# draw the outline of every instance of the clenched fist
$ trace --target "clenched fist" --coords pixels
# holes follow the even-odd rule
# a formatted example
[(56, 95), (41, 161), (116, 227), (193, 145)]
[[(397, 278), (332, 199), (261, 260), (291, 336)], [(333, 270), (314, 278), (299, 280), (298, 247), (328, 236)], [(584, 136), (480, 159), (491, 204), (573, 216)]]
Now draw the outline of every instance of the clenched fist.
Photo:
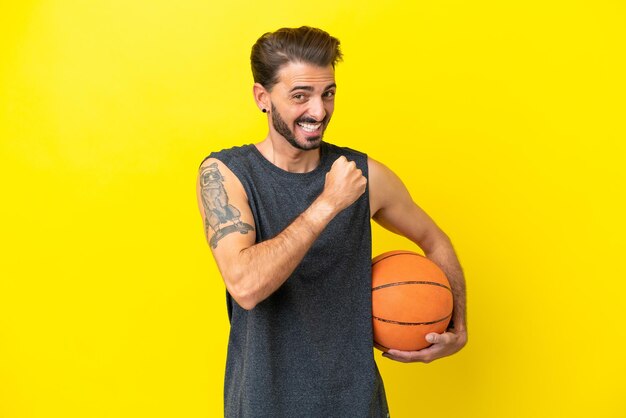
[(358, 169), (354, 161), (348, 161), (346, 157), (340, 156), (333, 164), (330, 170), (326, 175), (325, 185), (321, 197), (327, 201), (335, 210), (338, 213), (352, 204), (363, 194), (366, 188), (367, 181), (360, 169)]

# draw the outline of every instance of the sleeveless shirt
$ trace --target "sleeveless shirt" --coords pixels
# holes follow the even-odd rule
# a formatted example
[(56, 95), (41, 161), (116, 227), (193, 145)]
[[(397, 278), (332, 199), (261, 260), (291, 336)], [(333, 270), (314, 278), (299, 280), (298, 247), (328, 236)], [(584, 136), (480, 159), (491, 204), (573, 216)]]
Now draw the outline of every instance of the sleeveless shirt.
[[(371, 302), (371, 234), (368, 187), (365, 193), (353, 204), (338, 214), (325, 228), (296, 269), (280, 288), (249, 311), (244, 309), (226, 292), (230, 329), (224, 389), (225, 417), (324, 417), (387, 418), (388, 410), (383, 383), (373, 356)], [(366, 178), (368, 173), (367, 156), (360, 152), (322, 142), (320, 163), (315, 170), (305, 173), (290, 173), (279, 168), (266, 159), (253, 144), (212, 153), (208, 158), (217, 158), (232, 171), (244, 187), (255, 222), (257, 243), (270, 239), (280, 233), (314, 201), (323, 190), (326, 175), (335, 160), (342, 155), (355, 162)]]

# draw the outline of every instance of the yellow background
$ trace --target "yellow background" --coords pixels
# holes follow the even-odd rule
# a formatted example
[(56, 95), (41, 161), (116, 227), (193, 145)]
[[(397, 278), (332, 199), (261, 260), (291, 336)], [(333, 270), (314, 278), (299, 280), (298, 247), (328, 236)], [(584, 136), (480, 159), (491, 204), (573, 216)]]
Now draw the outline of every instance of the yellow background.
[[(622, 1), (319, 1), (315, 2), (102, 0), (92, 1), (4, 1), (0, 11), (0, 226), (2, 247), (0, 269), (0, 417), (218, 417), (222, 414), (223, 378), (228, 328), (224, 288), (204, 239), (195, 196), (196, 166), (210, 151), (263, 139), (267, 122), (252, 102), (249, 48), (262, 33), (284, 26), (315, 25), (341, 39), (346, 61), (337, 67), (338, 93), (336, 111), (326, 140), (362, 150), (387, 164), (401, 176), (416, 200), (453, 239), (468, 278), (469, 345), (458, 355), (426, 365), (394, 363), (375, 354), (386, 384), (392, 417), (626, 417), (625, 302), (624, 236), (625, 132), (625, 7)], [(376, 227), (374, 253), (414, 246)]]

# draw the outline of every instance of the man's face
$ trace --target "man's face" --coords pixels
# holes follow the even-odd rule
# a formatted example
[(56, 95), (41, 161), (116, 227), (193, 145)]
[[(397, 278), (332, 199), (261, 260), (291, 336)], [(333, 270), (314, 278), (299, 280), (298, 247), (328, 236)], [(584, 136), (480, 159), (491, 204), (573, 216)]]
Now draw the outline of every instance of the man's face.
[(274, 131), (286, 139), (293, 147), (303, 150), (315, 149), (320, 146), (324, 133), (334, 110), (334, 100), (336, 89), (333, 66), (319, 67), (314, 65), (302, 63), (289, 63), (280, 69), (278, 73), (278, 83), (274, 85), (270, 93), (272, 126)]

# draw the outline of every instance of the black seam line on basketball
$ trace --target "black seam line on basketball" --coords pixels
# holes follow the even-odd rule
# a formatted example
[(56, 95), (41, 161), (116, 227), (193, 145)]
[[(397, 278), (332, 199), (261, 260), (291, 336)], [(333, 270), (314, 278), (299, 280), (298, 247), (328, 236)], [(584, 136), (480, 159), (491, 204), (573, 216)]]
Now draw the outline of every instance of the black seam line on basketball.
[(392, 324), (399, 325), (411, 326), (420, 325), (430, 325), (441, 322), (451, 317), (453, 313), (450, 313), (450, 314), (440, 319), (434, 321), (422, 322), (404, 322), (392, 320), (390, 320), (373, 316), (373, 319)]
[(374, 288), (372, 288), (372, 292), (373, 291), (385, 288), (390, 287), (408, 284), (417, 284), (432, 285), (442, 287), (450, 291), (452, 290), (447, 286), (443, 284), (437, 282), (427, 281), (404, 281), (402, 282), (398, 282), (390, 283), (378, 286)]
[(388, 258), (403, 255), (419, 255), (419, 254), (412, 252), (408, 251), (404, 251), (402, 252), (397, 253), (389, 255), (388, 255), (378, 260), (372, 264), (372, 266)]

